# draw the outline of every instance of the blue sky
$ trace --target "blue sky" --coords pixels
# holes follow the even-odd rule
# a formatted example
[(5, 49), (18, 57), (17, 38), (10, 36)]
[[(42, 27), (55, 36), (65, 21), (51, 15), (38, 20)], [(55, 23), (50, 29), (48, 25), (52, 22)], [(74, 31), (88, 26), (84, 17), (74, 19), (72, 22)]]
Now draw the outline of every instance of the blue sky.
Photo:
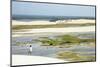
[(83, 16), (88, 17), (95, 17), (95, 7), (91, 6), (93, 7), (89, 6), (81, 6), (71, 5), (67, 5), (53, 4), (39, 3), (24, 2), (12, 2), (12, 15), (40, 15), (55, 16), (78, 16), (85, 17)]

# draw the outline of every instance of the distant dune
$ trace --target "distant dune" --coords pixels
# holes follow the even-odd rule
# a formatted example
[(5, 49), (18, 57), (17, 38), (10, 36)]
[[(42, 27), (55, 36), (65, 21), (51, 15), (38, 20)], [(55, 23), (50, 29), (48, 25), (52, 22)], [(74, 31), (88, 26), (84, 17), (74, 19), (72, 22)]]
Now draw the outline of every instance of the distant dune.
[(43, 21), (31, 21), (31, 22), (19, 21), (13, 20), (12, 23), (12, 25), (48, 25), (57, 24), (55, 22)]
[(95, 20), (87, 19), (79, 19), (75, 20), (65, 20), (61, 21), (63, 20), (56, 21), (56, 23), (61, 23), (66, 24), (67, 23), (78, 24), (91, 23), (95, 23)]
[(87, 19), (80, 19), (76, 20), (59, 20), (55, 22), (45, 21), (41, 20), (43, 21), (34, 21), (28, 22), (22, 21), (12, 20), (12, 25), (47, 25), (60, 24), (80, 24), (91, 23), (95, 23), (95, 20)]

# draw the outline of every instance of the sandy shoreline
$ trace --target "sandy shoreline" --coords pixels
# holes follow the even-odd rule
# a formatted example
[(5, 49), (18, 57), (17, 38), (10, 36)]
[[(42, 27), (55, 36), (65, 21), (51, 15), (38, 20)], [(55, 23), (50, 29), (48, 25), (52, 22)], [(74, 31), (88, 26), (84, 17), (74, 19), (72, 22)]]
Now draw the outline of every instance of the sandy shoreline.
[[(60, 60), (62, 59), (51, 58), (39, 56), (32, 56), (18, 55), (12, 55), (12, 62), (13, 60), (12, 65), (21, 65), (34, 64), (39, 64), (52, 63), (56, 63), (67, 62), (69, 61)], [(19, 60), (20, 60), (20, 61), (19, 62)]]
[(62, 28), (48, 28), (36, 29), (28, 29), (28, 30), (24, 32), (25, 31), (19, 32), (14, 32), (17, 33), (35, 33), (48, 32), (84, 32), (95, 31), (95, 26), (87, 26), (85, 27), (74, 27)]
[[(13, 37), (24, 36), (25, 35), (26, 36), (27, 35), (32, 35), (33, 32), (33, 35), (41, 35), (39, 34), (44, 33), (44, 36), (47, 32), (48, 34), (51, 33), (60, 33), (64, 34), (72, 32), (95, 32), (95, 26), (87, 26), (85, 27), (75, 27), (61, 28), (50, 28), (36, 29), (28, 29), (27, 31), (13, 32), (13, 36), (12, 34)], [(31, 33), (32, 34), (30, 34), (30, 33)]]

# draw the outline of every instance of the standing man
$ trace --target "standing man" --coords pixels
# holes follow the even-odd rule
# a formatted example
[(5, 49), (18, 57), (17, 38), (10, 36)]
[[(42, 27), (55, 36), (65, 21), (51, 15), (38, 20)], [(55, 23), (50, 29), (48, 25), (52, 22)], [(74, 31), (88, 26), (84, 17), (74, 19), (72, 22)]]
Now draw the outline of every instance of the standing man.
[(29, 48), (29, 54), (33, 53), (32, 52), (32, 45), (30, 45)]

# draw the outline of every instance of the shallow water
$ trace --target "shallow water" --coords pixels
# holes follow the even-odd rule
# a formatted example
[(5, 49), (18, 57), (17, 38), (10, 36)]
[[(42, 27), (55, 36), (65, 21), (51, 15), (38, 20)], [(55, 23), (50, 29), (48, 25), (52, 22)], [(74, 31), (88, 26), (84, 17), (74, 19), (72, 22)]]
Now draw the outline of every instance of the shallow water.
[[(43, 56), (47, 56), (51, 57), (49, 56), (53, 57), (50, 55), (58, 53), (60, 51), (73, 51), (74, 50), (76, 52), (88, 52), (89, 54), (89, 51), (91, 55), (91, 53), (94, 54), (95, 52), (95, 51), (94, 47), (80, 46), (76, 46), (69, 48), (63, 48), (48, 46), (41, 46), (37, 43), (34, 43), (32, 46), (33, 50), (31, 55)], [(19, 46), (12, 46), (12, 53), (15, 54), (28, 55), (28, 53), (29, 47), (27, 46), (21, 46), (23, 47)]]
[[(84, 46), (80, 45), (67, 48), (62, 48), (50, 46), (41, 46), (41, 43), (35, 41), (35, 40), (36, 40), (41, 37), (28, 36), (24, 37), (26, 36), (23, 37), (13, 37), (12, 40), (12, 54), (23, 55), (30, 55), (28, 54), (29, 48), (29, 46), (28, 45), (18, 46), (15, 44), (15, 40), (17, 42), (24, 42), (28, 41), (29, 42), (34, 41), (33, 43), (32, 44), (32, 48), (33, 50), (31, 55), (36, 56), (41, 56), (52, 57), (56, 57), (56, 56), (58, 52), (69, 51), (73, 51), (77, 53), (79, 53), (83, 55), (91, 56), (95, 56), (95, 47)], [(81, 34), (81, 37), (87, 38), (94, 38), (95, 37), (95, 33), (93, 32), (85, 32), (82, 34), (82, 33), (78, 33), (74, 35), (77, 36), (79, 36), (79, 38)], [(49, 36), (45, 36), (48, 37), (52, 37), (52, 35), (47, 35)], [(84, 34), (88, 35), (85, 37), (85, 35), (82, 35)], [(73, 32), (72, 34), (74, 34)]]

